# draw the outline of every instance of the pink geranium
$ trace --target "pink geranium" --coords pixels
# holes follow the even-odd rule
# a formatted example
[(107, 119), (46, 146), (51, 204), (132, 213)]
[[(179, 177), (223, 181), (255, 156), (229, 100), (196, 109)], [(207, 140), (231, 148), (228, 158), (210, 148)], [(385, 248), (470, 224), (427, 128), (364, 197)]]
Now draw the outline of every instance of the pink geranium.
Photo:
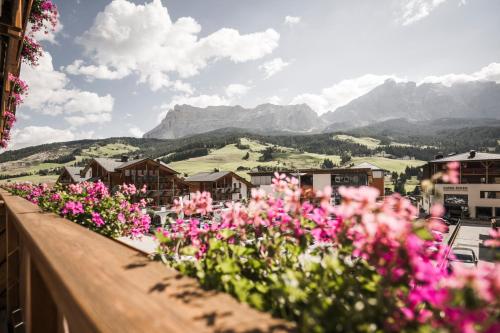
[(54, 31), (58, 23), (58, 12), (57, 7), (52, 1), (48, 0), (34, 0), (31, 9), (29, 20), (31, 24), (31, 31), (33, 32), (40, 31), (44, 31), (47, 35), (50, 31)]

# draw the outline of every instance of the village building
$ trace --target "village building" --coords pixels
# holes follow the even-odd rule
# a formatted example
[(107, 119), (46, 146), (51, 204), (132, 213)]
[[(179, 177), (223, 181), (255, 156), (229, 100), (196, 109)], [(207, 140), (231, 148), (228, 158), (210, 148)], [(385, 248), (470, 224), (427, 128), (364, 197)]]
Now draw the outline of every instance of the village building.
[(64, 166), (58, 179), (57, 178), (57, 183), (64, 185), (80, 183), (86, 181), (90, 179), (90, 170), (85, 173), (82, 172), (84, 168), (82, 167), (78, 167)]
[(459, 184), (445, 184), (439, 181), (435, 184), (433, 193), (429, 195), (424, 195), (423, 202), (424, 207), (428, 212), (433, 203), (440, 203), (444, 205), (447, 214), (451, 216), (478, 218), (486, 219), (493, 216), (500, 217), (500, 154), (477, 152), (473, 150), (466, 153), (444, 156), (437, 156), (424, 167), (424, 178), (429, 179), (434, 175), (445, 170), (448, 162), (459, 162)]
[(110, 158), (94, 158), (82, 169), (80, 175), (87, 177), (89, 181), (101, 181), (112, 191), (116, 191), (121, 184), (134, 184), (139, 190), (146, 184), (147, 193), (141, 193), (137, 198), (150, 198), (153, 205), (159, 206), (172, 204), (175, 199), (189, 194), (189, 188), (182, 178), (179, 177), (179, 173), (171, 168), (166, 164), (160, 161), (149, 158), (142, 158), (129, 160), (128, 156), (124, 156), (118, 159)]
[[(373, 165), (359, 165), (351, 168), (312, 169), (286, 170), (278, 172), (281, 174), (285, 174), (291, 177), (298, 179), (304, 196), (312, 195), (315, 191), (322, 190), (329, 185), (333, 190), (332, 196), (338, 199), (338, 189), (342, 186), (370, 186), (376, 188), (383, 194), (384, 192), (384, 171)], [(256, 171), (250, 173), (252, 186), (261, 188), (270, 193), (272, 190), (272, 181), (275, 171)]]
[(198, 191), (203, 192), (203, 191), (210, 192), (214, 201), (236, 201), (249, 198), (249, 191), (251, 187), (251, 183), (242, 177), (231, 171), (217, 171), (215, 172), (201, 172), (190, 176), (185, 179), (185, 181), (189, 186), (189, 191), (193, 193)]

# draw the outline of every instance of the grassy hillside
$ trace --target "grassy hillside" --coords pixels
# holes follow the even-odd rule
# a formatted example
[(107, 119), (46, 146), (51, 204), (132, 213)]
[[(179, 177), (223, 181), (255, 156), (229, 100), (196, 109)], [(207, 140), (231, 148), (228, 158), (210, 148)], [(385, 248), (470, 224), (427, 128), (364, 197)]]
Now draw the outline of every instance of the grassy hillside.
[[(228, 145), (222, 148), (211, 151), (209, 155), (170, 163), (173, 168), (178, 171), (190, 175), (198, 172), (213, 170), (217, 168), (221, 170), (230, 170), (235, 171), (240, 167), (251, 169), (260, 166), (280, 167), (288, 169), (303, 168), (319, 168), (326, 157), (336, 164), (340, 164), (340, 157), (337, 155), (328, 155), (304, 152), (301, 152), (291, 148), (277, 146), (278, 152), (274, 154), (273, 161), (261, 162), (259, 160), (265, 148), (271, 146), (253, 140), (243, 139), (242, 144), (249, 146), (249, 149), (238, 149), (235, 144)], [(354, 157), (351, 163), (358, 164), (364, 162), (369, 162), (389, 171), (403, 172), (407, 166), (422, 166), (425, 162), (417, 160), (396, 160), (379, 157)], [(247, 170), (237, 172), (244, 177), (248, 177)], [(250, 157), (246, 160), (242, 160), (248, 151)]]
[[(148, 156), (154, 158), (163, 158), (180, 172), (189, 174), (216, 169), (233, 170), (245, 175), (247, 170), (260, 166), (291, 168), (320, 167), (325, 159), (329, 159), (336, 165), (340, 165), (340, 156), (352, 156), (348, 164), (354, 163), (369, 162), (387, 170), (402, 173), (407, 166), (414, 167), (419, 166), (439, 152), (446, 154), (452, 152), (466, 151), (470, 149), (500, 151), (500, 127), (491, 126), (471, 127), (462, 129), (448, 128), (438, 131), (430, 124), (426, 125), (434, 130), (417, 135), (416, 125), (398, 121), (390, 121), (376, 126), (362, 128), (348, 132), (341, 132), (307, 135), (261, 135), (238, 129), (223, 129), (190, 137), (170, 140), (127, 138), (112, 138), (55, 143), (25, 148), (0, 154), (0, 179), (17, 176), (19, 180), (30, 178), (37, 180), (48, 175), (57, 173), (59, 168), (65, 165), (84, 164), (84, 160), (94, 157), (118, 157), (123, 154)], [(271, 158), (261, 161), (264, 149), (274, 146)], [(383, 153), (394, 155), (394, 159), (380, 157)], [(405, 155), (414, 159), (404, 159)], [(248, 159), (243, 158), (248, 152)]]
[[(250, 148), (246, 149), (239, 149), (236, 144), (230, 144), (222, 148), (213, 150), (206, 156), (191, 158), (186, 160), (169, 163), (171, 167), (180, 172), (190, 175), (198, 172), (214, 170), (215, 169), (236, 171), (240, 168), (252, 169), (258, 166), (279, 167), (289, 169), (315, 167), (320, 167), (325, 158), (329, 158), (335, 163), (340, 163), (340, 157), (335, 155), (325, 155), (312, 153), (300, 152), (294, 149), (280, 146), (274, 146), (278, 150), (274, 155), (273, 160), (264, 162), (258, 161), (262, 155), (262, 151), (271, 145), (248, 139), (241, 139), (241, 144)], [(248, 177), (246, 169), (238, 172), (241, 176)], [(249, 157), (245, 160), (242, 158), (248, 153)]]
[[(215, 169), (236, 171), (241, 175), (248, 178), (247, 172), (259, 166), (274, 167), (286, 169), (309, 168), (319, 168), (325, 159), (330, 159), (335, 165), (340, 165), (340, 156), (336, 154), (321, 153), (305, 151), (295, 148), (293, 143), (286, 142), (282, 137), (270, 143), (259, 137), (221, 137), (201, 143), (189, 141), (181, 148), (171, 149), (167, 154), (152, 156), (156, 157), (169, 157), (178, 152), (204, 146), (211, 147), (205, 156), (189, 158), (169, 163), (175, 170), (188, 175), (203, 171), (210, 171)], [(59, 145), (55, 144), (51, 149), (47, 149), (44, 153), (38, 152), (24, 157), (18, 160), (0, 163), (0, 174), (4, 179), (8, 176), (22, 175), (22, 177), (10, 178), (17, 181), (54, 181), (59, 168), (77, 163), (81, 164), (83, 160), (95, 157), (117, 157), (123, 154), (131, 155), (144, 153), (143, 142), (136, 146), (120, 138), (113, 142), (108, 140), (101, 142), (91, 141), (77, 147), (73, 146), (74, 143)], [(390, 171), (403, 172), (407, 166), (421, 166), (424, 162), (417, 160), (404, 160), (390, 159), (373, 156), (353, 157), (349, 164), (355, 163), (370, 162)], [(330, 138), (333, 146), (339, 141), (344, 142), (342, 147), (365, 147), (361, 143), (375, 144), (377, 140), (369, 138), (360, 138), (354, 143), (348, 135)], [(263, 151), (272, 146), (274, 151), (270, 160), (261, 162)], [(46, 163), (47, 159), (63, 158), (67, 155), (71, 155), (71, 161), (59, 163)], [(285, 145), (279, 145), (275, 143), (280, 141)], [(150, 146), (156, 144), (149, 142)], [(336, 151), (330, 147), (330, 151)], [(248, 153), (248, 158), (244, 158)]]

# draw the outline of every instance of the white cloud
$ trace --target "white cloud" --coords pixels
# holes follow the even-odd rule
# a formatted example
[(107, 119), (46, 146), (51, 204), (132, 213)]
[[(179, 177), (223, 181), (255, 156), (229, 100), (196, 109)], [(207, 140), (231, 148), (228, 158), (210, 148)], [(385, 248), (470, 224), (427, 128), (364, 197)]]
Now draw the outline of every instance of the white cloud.
[(243, 96), (243, 95), (247, 94), (251, 87), (241, 84), (231, 84), (226, 87), (225, 91), (226, 95), (230, 98)]
[(73, 130), (67, 129), (66, 130), (58, 129), (47, 126), (28, 126), (21, 129), (14, 128), (12, 132), (12, 141), (9, 149), (20, 149), (26, 147), (48, 143), (69, 141), (79, 139), (91, 138), (93, 136), (93, 132), (79, 132), (75, 133)]
[[(425, 18), (431, 14), (437, 7), (449, 0), (398, 0), (397, 2), (399, 9), (397, 15), (398, 17), (396, 21), (403, 26), (407, 26), (412, 24)], [(455, 0), (455, 2), (458, 2), (458, 6), (462, 6), (466, 4), (468, 0)]]
[(202, 108), (209, 106), (226, 105), (231, 104), (231, 100), (225, 97), (217, 95), (201, 95), (195, 96), (179, 95), (175, 95), (169, 103), (164, 104), (160, 106), (161, 111), (158, 116), (158, 122), (161, 122), (169, 110), (173, 108), (176, 105), (184, 105), (184, 104)]
[(403, 80), (392, 75), (379, 75), (367, 74), (360, 77), (352, 79), (344, 80), (330, 87), (322, 89), (321, 93), (317, 94), (308, 93), (299, 95), (293, 98), (290, 104), (297, 104), (306, 103), (314, 110), (320, 114), (334, 110), (365, 94), (388, 79), (393, 79), (397, 81), (403, 81)]
[(398, 20), (404, 26), (412, 24), (426, 17), (436, 8), (447, 0), (405, 0), (401, 2), (401, 11), (400, 16)]
[(53, 67), (51, 55), (46, 51), (40, 59), (38, 67), (34, 68), (27, 66), (22, 67), (22, 78), (29, 84), (29, 93), (23, 105), (37, 112), (48, 115), (63, 115), (68, 122), (74, 126), (80, 126), (89, 123), (96, 123), (110, 121), (114, 103), (114, 98), (110, 95), (100, 96), (93, 92), (78, 90), (80, 89), (69, 88), (70, 81), (64, 73), (56, 70)]
[(129, 128), (129, 133), (134, 137), (142, 138), (141, 137), (143, 136), (144, 132), (139, 128), (134, 126), (134, 127)]
[(187, 93), (185, 94), (191, 95), (194, 93), (194, 89), (189, 83), (183, 82), (179, 80), (176, 80), (173, 85), (173, 90), (180, 92)]
[(184, 78), (195, 76), (211, 62), (225, 58), (237, 63), (258, 59), (272, 52), (278, 45), (280, 35), (273, 29), (242, 35), (236, 29), (223, 28), (203, 38), (199, 38), (201, 27), (192, 17), (182, 17), (173, 23), (167, 9), (159, 0), (154, 0), (143, 5), (137, 5), (126, 0), (114, 0), (98, 14), (92, 27), (76, 40), (82, 45), (93, 64), (87, 66), (79, 59), (67, 69), (69, 73), (111, 79), (115, 79), (121, 75), (137, 73), (140, 83), (148, 83), (152, 91), (165, 87), (175, 89), (175, 81), (170, 78), (175, 75)]
[(290, 62), (286, 62), (281, 58), (275, 58), (271, 60), (266, 62), (259, 66), (259, 70), (263, 71), (266, 79), (269, 78), (277, 73), (281, 71), (285, 68), (290, 65)]
[(301, 22), (301, 17), (295, 16), (286, 16), (285, 19), (285, 24), (292, 26), (290, 25), (294, 25), (297, 24)]
[(441, 83), (446, 86), (450, 86), (456, 83), (461, 83), (475, 81), (493, 81), (500, 84), (500, 63), (492, 63), (471, 74), (453, 74), (453, 73), (440, 76), (429, 76), (423, 79), (419, 84), (424, 83)]
[(267, 99), (267, 101), (268, 103), (277, 105), (281, 104), (282, 100), (279, 96), (272, 96)]
[(65, 67), (62, 67), (61, 69), (72, 75), (84, 75), (87, 79), (91, 81), (95, 78), (100, 79), (106, 79), (110, 80), (121, 79), (125, 77), (131, 73), (125, 68), (119, 68), (118, 70), (114, 71), (110, 69), (106, 66), (102, 65), (94, 66), (96, 65), (83, 65), (83, 60), (75, 60), (73, 63)]

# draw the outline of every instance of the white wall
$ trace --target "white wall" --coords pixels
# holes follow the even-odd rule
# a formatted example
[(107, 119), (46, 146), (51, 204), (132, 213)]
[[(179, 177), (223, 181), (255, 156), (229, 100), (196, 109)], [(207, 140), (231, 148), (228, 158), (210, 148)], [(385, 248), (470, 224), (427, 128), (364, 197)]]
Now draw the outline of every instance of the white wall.
[(324, 190), (325, 187), (330, 186), (331, 186), (331, 175), (329, 174), (313, 174), (313, 189), (316, 191), (320, 190)]
[(493, 214), (495, 214), (495, 208), (500, 208), (500, 199), (484, 199), (480, 198), (480, 191), (500, 191), (500, 184), (435, 184), (436, 195), (434, 198), (434, 202), (444, 203), (444, 194), (468, 195), (468, 203), (470, 215), (472, 218), (476, 217), (476, 207), (493, 207)]
[[(240, 200), (239, 194), (241, 193), (241, 199), (246, 199), (248, 196), (248, 188), (246, 184), (235, 178), (232, 178), (232, 188), (236, 188), (234, 187), (240, 188), (240, 193), (233, 193), (232, 195), (232, 199), (235, 200)], [(235, 185), (236, 183), (236, 187)]]

